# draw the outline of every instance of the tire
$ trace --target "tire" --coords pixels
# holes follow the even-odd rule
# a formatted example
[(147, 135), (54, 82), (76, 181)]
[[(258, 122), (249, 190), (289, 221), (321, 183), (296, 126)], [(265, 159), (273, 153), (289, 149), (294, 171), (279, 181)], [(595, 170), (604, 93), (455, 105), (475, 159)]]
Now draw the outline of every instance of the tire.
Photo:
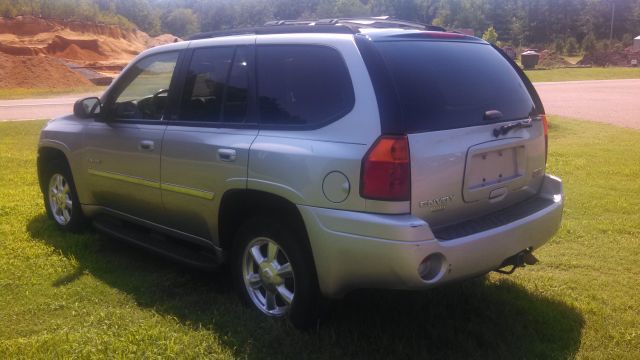
[(243, 304), (257, 310), (270, 317), (287, 317), (296, 328), (304, 330), (317, 326), (320, 316), (320, 306), (322, 299), (319, 290), (315, 267), (306, 234), (290, 226), (284, 226), (284, 220), (268, 217), (256, 217), (245, 222), (236, 234), (231, 264), (235, 288)]
[(87, 221), (82, 211), (71, 172), (66, 161), (62, 159), (57, 159), (48, 164), (43, 173), (44, 187), (43, 192), (46, 211), (49, 218), (54, 221), (58, 228), (68, 231), (77, 232), (85, 228)]

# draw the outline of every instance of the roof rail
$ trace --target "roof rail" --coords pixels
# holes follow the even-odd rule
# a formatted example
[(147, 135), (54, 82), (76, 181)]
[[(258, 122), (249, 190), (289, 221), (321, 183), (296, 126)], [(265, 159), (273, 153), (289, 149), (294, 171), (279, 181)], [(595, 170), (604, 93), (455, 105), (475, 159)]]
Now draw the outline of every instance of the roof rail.
[(388, 16), (381, 16), (377, 17), (344, 18), (325, 19), (317, 20), (314, 24), (338, 24), (351, 25), (359, 27), (372, 28), (398, 28), (396, 27), (421, 30), (436, 31), (448, 31), (444, 28), (439, 26), (426, 24), (417, 22), (394, 19)]
[(329, 33), (352, 34), (358, 33), (360, 28), (400, 28), (433, 31), (448, 31), (444, 28), (439, 26), (424, 24), (416, 22), (392, 19), (386, 15), (379, 17), (345, 18), (322, 19), (316, 20), (277, 20), (266, 22), (263, 26), (237, 29), (215, 31), (196, 34), (191, 36), (186, 40), (194, 40), (239, 35), (285, 34), (290, 33)]
[(296, 25), (286, 24), (280, 25), (270, 25), (259, 27), (245, 28), (207, 32), (195, 34), (188, 38), (187, 40), (194, 40), (239, 35), (253, 35), (276, 34), (299, 33), (326, 33), (349, 34), (354, 34), (359, 32), (351, 26), (341, 25), (340, 26), (330, 25), (300, 26), (303, 25), (311, 25), (309, 24), (298, 24)]

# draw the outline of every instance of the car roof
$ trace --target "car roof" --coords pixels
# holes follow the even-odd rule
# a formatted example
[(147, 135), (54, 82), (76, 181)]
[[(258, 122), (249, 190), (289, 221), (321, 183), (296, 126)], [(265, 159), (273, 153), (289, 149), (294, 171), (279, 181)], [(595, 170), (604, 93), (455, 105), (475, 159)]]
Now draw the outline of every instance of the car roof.
[(441, 39), (456, 39), (470, 41), (483, 41), (475, 37), (448, 31), (443, 27), (384, 17), (346, 18), (311, 20), (282, 20), (267, 22), (263, 26), (225, 30), (201, 33), (191, 36), (188, 40), (195, 40), (246, 35), (302, 34), (316, 34), (320, 33), (329, 34), (363, 34), (374, 40), (387, 37), (420, 36), (417, 34), (425, 34), (422, 36), (436, 38), (439, 33)]

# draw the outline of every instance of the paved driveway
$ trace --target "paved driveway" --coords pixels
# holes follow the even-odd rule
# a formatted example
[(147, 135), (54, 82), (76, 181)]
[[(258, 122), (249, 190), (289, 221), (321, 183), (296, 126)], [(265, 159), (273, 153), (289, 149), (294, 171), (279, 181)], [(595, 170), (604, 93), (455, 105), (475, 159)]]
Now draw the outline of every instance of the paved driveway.
[(533, 83), (541, 98), (547, 113), (551, 114), (614, 124), (621, 126), (633, 128), (640, 128), (640, 79), (631, 79), (627, 80), (607, 80)]
[(90, 96), (100, 96), (100, 93), (87, 93), (85, 94), (80, 94), (62, 95), (45, 98), (26, 99), (14, 100), (0, 100), (0, 121), (7, 120), (19, 120), (48, 119), (61, 115), (68, 114), (73, 112), (73, 105), (78, 99)]
[[(640, 128), (640, 78), (631, 80), (607, 80), (535, 83), (535, 87), (539, 92), (548, 114), (559, 115), (614, 124), (627, 127)], [(0, 120), (35, 119), (49, 118), (73, 112), (73, 104), (77, 99), (95, 94), (77, 94), (60, 96), (44, 99), (0, 100)]]

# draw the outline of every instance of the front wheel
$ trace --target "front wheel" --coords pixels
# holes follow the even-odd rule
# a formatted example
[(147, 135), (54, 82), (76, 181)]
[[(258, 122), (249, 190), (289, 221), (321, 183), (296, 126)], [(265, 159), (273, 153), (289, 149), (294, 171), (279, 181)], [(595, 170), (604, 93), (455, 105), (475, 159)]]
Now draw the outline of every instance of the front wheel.
[(45, 173), (46, 186), (44, 196), (44, 200), (47, 213), (50, 218), (55, 221), (57, 226), (65, 230), (76, 231), (80, 230), (84, 227), (85, 221), (75, 188), (72, 176), (68, 166), (65, 161), (57, 160), (49, 164)]
[(280, 317), (287, 316), (294, 326), (304, 329), (314, 326), (318, 322), (320, 297), (315, 269), (306, 236), (292, 227), (286, 227), (278, 219), (256, 218), (244, 223), (236, 237), (233, 262), (234, 282), (242, 302), (270, 317)]

